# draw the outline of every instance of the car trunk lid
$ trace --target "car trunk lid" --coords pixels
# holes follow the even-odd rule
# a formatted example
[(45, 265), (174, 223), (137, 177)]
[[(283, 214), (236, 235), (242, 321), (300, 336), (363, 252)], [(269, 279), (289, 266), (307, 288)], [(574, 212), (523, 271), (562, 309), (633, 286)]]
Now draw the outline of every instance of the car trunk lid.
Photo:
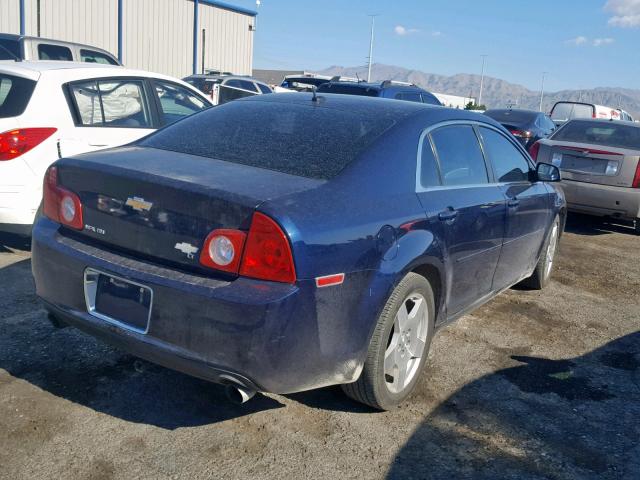
[(563, 179), (584, 182), (615, 186), (631, 187), (638, 162), (638, 151), (606, 146), (565, 143), (560, 144), (556, 143), (551, 146), (550, 157), (551, 163), (559, 167), (562, 172)]
[(117, 149), (97, 152), (59, 161), (57, 165), (60, 185), (78, 194), (83, 206), (83, 229), (80, 234), (125, 251), (182, 266), (199, 268), (199, 255), (206, 236), (213, 230), (221, 228), (248, 230), (254, 210), (264, 201), (315, 187), (325, 182), (253, 167), (157, 149), (136, 147), (124, 147)]

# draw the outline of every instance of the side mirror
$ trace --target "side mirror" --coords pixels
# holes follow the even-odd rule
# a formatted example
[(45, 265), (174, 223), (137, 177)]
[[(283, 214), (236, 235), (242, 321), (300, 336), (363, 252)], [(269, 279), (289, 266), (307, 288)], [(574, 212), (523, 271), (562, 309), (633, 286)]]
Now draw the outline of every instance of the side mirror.
[(544, 163), (538, 163), (536, 166), (536, 171), (537, 177), (539, 181), (550, 182), (561, 182), (561, 175), (560, 171), (558, 167), (550, 164)]

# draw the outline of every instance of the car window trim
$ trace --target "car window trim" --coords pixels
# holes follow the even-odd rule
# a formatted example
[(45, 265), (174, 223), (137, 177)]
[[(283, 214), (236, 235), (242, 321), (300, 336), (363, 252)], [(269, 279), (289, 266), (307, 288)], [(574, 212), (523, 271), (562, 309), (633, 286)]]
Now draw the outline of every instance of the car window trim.
[[(469, 188), (494, 187), (504, 185), (512, 185), (518, 183), (532, 183), (529, 181), (507, 182), (496, 182), (493, 166), (485, 153), (484, 146), (476, 127), (486, 127), (499, 133), (520, 151), (532, 170), (533, 168), (528, 153), (516, 141), (509, 138), (498, 128), (488, 123), (475, 120), (448, 120), (431, 125), (422, 130), (418, 144), (416, 162), (415, 190), (417, 194), (430, 191)], [(437, 150), (434, 145), (430, 134), (439, 128), (453, 125), (464, 125), (472, 127), (478, 140), (488, 174), (488, 183), (462, 185), (442, 185), (441, 168)], [(425, 187), (421, 185), (421, 168), (422, 150), (424, 146), (424, 140), (427, 136), (436, 159), (441, 186)]]
[[(82, 128), (107, 128), (111, 129), (116, 128), (139, 129), (158, 129), (161, 125), (156, 103), (150, 101), (150, 82), (148, 77), (126, 76), (118, 76), (116, 77), (100, 77), (80, 79), (65, 83), (62, 86), (66, 98), (70, 108), (75, 127)], [(71, 89), (72, 86), (84, 83), (93, 82), (97, 83), (101, 81), (138, 81), (142, 83), (143, 89), (143, 100), (149, 113), (150, 121), (150, 125), (142, 126), (131, 126), (109, 125), (102, 124), (98, 125), (87, 125), (83, 123), (78, 105)]]

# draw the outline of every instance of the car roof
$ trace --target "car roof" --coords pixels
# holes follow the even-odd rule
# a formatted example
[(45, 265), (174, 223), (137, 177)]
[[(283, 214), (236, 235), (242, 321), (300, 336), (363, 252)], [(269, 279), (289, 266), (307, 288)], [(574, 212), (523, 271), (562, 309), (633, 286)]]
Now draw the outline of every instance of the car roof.
[(160, 78), (170, 80), (177, 80), (172, 77), (140, 70), (130, 69), (122, 66), (81, 62), (57, 61), (22, 61), (18, 62), (9, 60), (7, 61), (0, 61), (0, 71), (6, 73), (33, 79), (38, 79), (41, 74), (51, 72), (60, 72), (69, 76), (82, 78), (84, 76), (91, 77), (105, 75), (121, 75), (147, 77)]
[(427, 122), (420, 124), (427, 128), (429, 122), (436, 123), (451, 120), (455, 120), (475, 122), (480, 122), (501, 128), (500, 124), (490, 118), (474, 112), (415, 102), (376, 97), (322, 93), (317, 93), (318, 102), (313, 102), (313, 93), (295, 92), (296, 93), (277, 94), (252, 96), (239, 99), (233, 102), (269, 102), (282, 104), (317, 106), (323, 108), (347, 111), (360, 115), (376, 115), (383, 114), (388, 117), (394, 117), (398, 122), (410, 117), (424, 115), (431, 118), (423, 118)]
[(536, 115), (542, 114), (542, 112), (537, 111), (533, 110), (523, 109), (515, 109), (505, 108), (503, 109), (490, 109), (485, 112), (485, 114), (490, 112), (503, 113), (509, 112), (520, 113)]

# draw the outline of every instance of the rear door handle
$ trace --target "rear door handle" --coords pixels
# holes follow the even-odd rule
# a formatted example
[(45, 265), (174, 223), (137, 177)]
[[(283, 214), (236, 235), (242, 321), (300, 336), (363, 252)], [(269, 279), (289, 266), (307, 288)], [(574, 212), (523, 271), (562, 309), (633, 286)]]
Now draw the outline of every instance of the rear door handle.
[(507, 203), (508, 207), (513, 208), (518, 207), (520, 203), (520, 200), (516, 198), (511, 198), (513, 199), (509, 199)]
[(439, 213), (438, 216), (439, 220), (444, 221), (449, 221), (453, 220), (457, 217), (458, 213), (457, 211), (452, 209), (449, 209)]

